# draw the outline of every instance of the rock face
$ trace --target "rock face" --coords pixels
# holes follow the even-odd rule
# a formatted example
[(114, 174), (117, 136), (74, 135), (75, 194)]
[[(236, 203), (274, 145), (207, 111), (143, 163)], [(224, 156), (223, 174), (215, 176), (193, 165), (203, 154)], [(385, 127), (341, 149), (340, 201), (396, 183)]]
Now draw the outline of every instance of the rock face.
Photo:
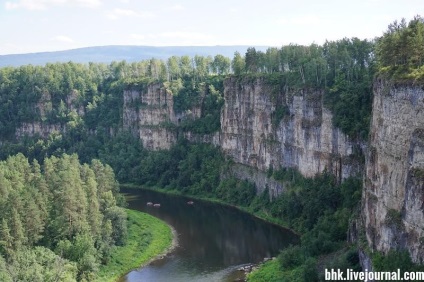
[[(139, 137), (142, 141), (145, 148), (152, 150), (169, 149), (177, 140), (177, 132), (175, 128), (183, 119), (187, 118), (194, 119), (200, 117), (201, 113), (200, 107), (196, 106), (186, 112), (180, 113), (174, 112), (173, 105), (173, 96), (160, 82), (146, 86), (144, 90), (124, 90), (123, 127)], [(193, 141), (206, 142), (218, 142), (212, 140), (219, 140), (219, 137), (207, 136), (198, 136), (188, 133), (185, 138)]]
[[(47, 115), (50, 114), (53, 108), (51, 94), (48, 92), (43, 92), (38, 102), (33, 106), (39, 118), (38, 121), (29, 122), (25, 122), (15, 129), (15, 137), (19, 139), (25, 136), (35, 136), (37, 135), (43, 138), (47, 138), (50, 134), (55, 133), (61, 133), (66, 132), (66, 124), (55, 123), (51, 123), (47, 121)], [(79, 94), (77, 90), (72, 90), (67, 96), (63, 104), (70, 112), (74, 112), (75, 115), (84, 116), (85, 114), (85, 110), (83, 106), (78, 104), (78, 100)]]
[[(356, 147), (360, 151), (362, 146), (353, 142), (332, 124), (332, 115), (323, 105), (323, 90), (306, 88), (293, 90), (268, 81), (264, 78), (245, 78), (229, 77), (224, 83), (224, 93), (225, 103), (221, 112), (221, 131), (206, 136), (182, 131), (183, 138), (198, 143), (211, 143), (219, 148), (236, 163), (226, 173), (241, 179), (247, 179), (256, 184), (259, 193), (268, 187), (272, 198), (284, 191), (284, 187), (267, 176), (267, 169), (295, 168), (304, 176), (311, 177), (320, 172), (327, 171), (335, 175), (340, 181), (350, 176), (365, 173), (362, 203), (362, 220), (368, 242), (372, 249), (386, 252), (392, 249), (408, 249), (414, 262), (424, 262), (424, 89), (420, 87), (393, 85), (383, 80), (376, 81), (374, 87), (373, 113), (365, 169), (354, 153)], [(177, 126), (183, 118), (195, 119), (202, 115), (199, 105), (185, 113), (175, 114), (173, 108), (173, 97), (161, 83), (149, 85), (137, 90), (126, 90), (123, 94), (123, 128), (129, 130), (141, 139), (145, 148), (152, 150), (169, 149), (177, 140)], [(53, 132), (66, 132), (66, 125), (45, 123), (47, 115), (52, 111), (51, 96), (44, 92), (39, 102), (34, 106), (39, 119), (31, 123), (23, 123), (16, 130), (16, 137), (39, 135), (45, 138)], [(78, 104), (78, 93), (73, 91), (62, 104), (77, 115), (85, 115), (84, 107)], [(370, 260), (362, 259), (365, 267), (371, 268)]]
[(290, 167), (297, 168), (305, 177), (311, 177), (320, 172), (326, 170), (343, 179), (360, 171), (360, 166), (352, 157), (354, 144), (338, 129), (332, 125), (332, 115), (323, 105), (322, 101), (323, 91), (314, 89), (293, 90), (287, 89), (276, 89), (261, 78), (249, 81), (230, 78), (225, 81), (225, 103), (221, 116), (221, 136), (220, 145), (225, 154), (231, 156), (235, 162), (264, 171), (270, 168)]
[(123, 127), (135, 134), (141, 139), (145, 148), (152, 150), (165, 149), (169, 149), (171, 145), (176, 142), (176, 135), (174, 131), (167, 129), (167, 125), (171, 125), (177, 121), (173, 109), (173, 101), (172, 97), (160, 83), (148, 85), (144, 91), (132, 90), (124, 90), (124, 96), (123, 119)]
[[(309, 89), (296, 90), (284, 89), (275, 89), (275, 85), (262, 78), (256, 78), (252, 80), (232, 77), (224, 82), (224, 94), (225, 102), (221, 114), (221, 131), (212, 135), (200, 135), (187, 132), (183, 133), (185, 138), (195, 143), (209, 143), (221, 147), (224, 153), (240, 166), (235, 166), (233, 170), (234, 176), (255, 182), (259, 193), (268, 186), (271, 196), (276, 196), (284, 190), (282, 186), (267, 179), (265, 172), (269, 169), (296, 168), (306, 177), (311, 177), (325, 170), (337, 176), (339, 180), (360, 173), (362, 166), (353, 156), (354, 144), (338, 129), (333, 126), (331, 113), (322, 104), (323, 90)], [(174, 113), (172, 95), (160, 84), (151, 84), (143, 90), (125, 90), (124, 96), (123, 126), (131, 131), (141, 139), (145, 147), (151, 150), (167, 149), (178, 140), (175, 126), (188, 115)], [(202, 114), (198, 108), (190, 111), (193, 119), (198, 117)], [(246, 169), (255, 168), (258, 173), (247, 173)]]
[[(187, 132), (183, 134), (189, 141), (208, 143), (221, 147), (224, 153), (232, 158), (235, 163), (264, 172), (271, 168), (276, 169), (286, 167), (297, 168), (304, 176), (311, 177), (326, 170), (337, 176), (340, 180), (360, 172), (362, 166), (353, 157), (353, 143), (338, 129), (332, 125), (332, 116), (329, 110), (325, 109), (322, 102), (323, 90), (307, 89), (300, 90), (276, 89), (274, 85), (261, 78), (251, 80), (232, 77), (224, 82), (224, 93), (225, 103), (221, 113), (221, 131), (213, 135), (198, 135)], [(174, 114), (172, 95), (160, 84), (151, 84), (142, 91), (130, 90), (124, 91), (123, 127), (130, 130), (142, 140), (145, 147), (152, 150), (169, 149), (177, 140), (176, 131), (172, 129), (186, 116)], [(233, 169), (235, 174), (258, 184), (258, 191), (263, 191), (264, 182), (270, 189), (273, 196), (282, 192), (282, 187), (266, 181), (264, 177), (255, 174), (250, 177), (241, 166)], [(201, 115), (200, 110), (192, 109), (193, 119)]]
[[(221, 147), (224, 153), (233, 159), (235, 163), (264, 172), (271, 168), (276, 169), (287, 167), (296, 168), (305, 176), (310, 177), (325, 170), (331, 172), (341, 180), (360, 171), (360, 165), (352, 156), (354, 144), (338, 129), (333, 126), (331, 113), (322, 104), (323, 90), (309, 89), (294, 90), (277, 87), (275, 82), (269, 82), (263, 78), (245, 78), (229, 77), (224, 83), (224, 94), (225, 102), (221, 114), (221, 130), (213, 134), (200, 135), (189, 132), (180, 132), (184, 138), (196, 143), (209, 143)], [(145, 148), (152, 150), (168, 149), (177, 142), (178, 132), (176, 128), (183, 119), (196, 119), (202, 115), (200, 103), (184, 113), (174, 113), (173, 96), (162, 83), (154, 83), (125, 90), (123, 94), (123, 128), (128, 130), (141, 139)], [(66, 131), (65, 125), (44, 123), (43, 119), (52, 109), (51, 96), (45, 92), (36, 106), (42, 121), (24, 124), (16, 131), (16, 137), (38, 134), (45, 138), (54, 131)], [(78, 91), (72, 91), (63, 103), (67, 109), (81, 116), (85, 114), (84, 106), (78, 104)], [(264, 183), (272, 188), (272, 194), (279, 194), (283, 188), (267, 182), (259, 174), (249, 179), (257, 184)], [(236, 174), (248, 176), (243, 169), (234, 169)], [(263, 190), (262, 185), (258, 190)]]
[(403, 86), (394, 86), (380, 79), (374, 86), (374, 94), (373, 111), (370, 140), (370, 148), (367, 158), (364, 185), (362, 213), (365, 220), (366, 234), (369, 245), (374, 249), (386, 252), (391, 249), (408, 249), (414, 262), (422, 262), (424, 258), (424, 131), (424, 91), (421, 87)]
[(59, 124), (47, 124), (40, 122), (33, 122), (31, 123), (23, 123), (20, 127), (16, 129), (15, 136), (19, 139), (25, 136), (33, 136), (37, 135), (43, 138), (47, 138), (50, 134), (55, 133), (59, 133), (66, 132), (66, 127)]
[(258, 194), (262, 193), (268, 187), (269, 195), (270, 199), (274, 198), (280, 194), (284, 191), (284, 186), (280, 182), (275, 180), (272, 178), (268, 177), (266, 173), (251, 167), (239, 164), (234, 164), (226, 173), (237, 178), (237, 179), (246, 180), (250, 182), (255, 184), (256, 190)]

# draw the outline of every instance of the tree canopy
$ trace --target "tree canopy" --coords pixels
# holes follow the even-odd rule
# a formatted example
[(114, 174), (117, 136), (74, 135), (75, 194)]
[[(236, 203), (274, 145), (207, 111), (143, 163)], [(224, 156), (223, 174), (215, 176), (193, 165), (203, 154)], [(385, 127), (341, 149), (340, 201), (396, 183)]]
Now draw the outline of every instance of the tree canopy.
[(126, 212), (116, 204), (122, 203), (112, 169), (95, 159), (89, 164), (81, 165), (76, 155), (65, 155), (46, 158), (42, 166), (36, 161), (30, 162), (21, 153), (0, 162), (0, 275), (3, 281), (79, 281), (92, 281), (100, 263), (107, 261), (109, 252), (114, 245), (124, 244), (126, 236)]
[(413, 81), (422, 83), (424, 80), (424, 19), (420, 16), (415, 16), (408, 24), (404, 18), (400, 22), (395, 21), (388, 26), (388, 30), (377, 40), (376, 52), (378, 61), (379, 71), (384, 74), (385, 73), (389, 74), (390, 77), (398, 81)]

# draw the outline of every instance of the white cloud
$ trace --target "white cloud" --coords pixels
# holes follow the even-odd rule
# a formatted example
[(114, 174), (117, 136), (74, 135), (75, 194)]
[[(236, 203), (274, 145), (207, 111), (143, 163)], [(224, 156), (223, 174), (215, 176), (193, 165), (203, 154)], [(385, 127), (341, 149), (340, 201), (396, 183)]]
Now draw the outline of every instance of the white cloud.
[(124, 17), (126, 18), (131, 17), (148, 18), (152, 18), (156, 16), (153, 13), (149, 12), (137, 12), (133, 10), (127, 9), (121, 9), (117, 8), (112, 11), (110, 11), (106, 13), (106, 17), (111, 20), (116, 20)]
[(19, 0), (15, 1), (6, 1), (5, 6), (6, 10), (20, 9), (35, 10), (44, 10), (54, 6), (61, 6), (65, 5), (70, 6), (84, 7), (91, 8), (95, 8), (101, 5), (101, 0)]
[(52, 39), (52, 40), (65, 43), (74, 43), (74, 40), (69, 37), (62, 35), (58, 35), (60, 36), (57, 36), (53, 38)]

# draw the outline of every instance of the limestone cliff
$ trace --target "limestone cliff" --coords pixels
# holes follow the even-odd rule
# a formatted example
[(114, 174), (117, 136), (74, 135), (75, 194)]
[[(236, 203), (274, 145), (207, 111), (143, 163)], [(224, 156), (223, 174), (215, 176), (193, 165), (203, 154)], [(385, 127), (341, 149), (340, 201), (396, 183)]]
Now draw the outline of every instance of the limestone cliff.
[[(337, 176), (340, 180), (361, 172), (361, 164), (353, 155), (355, 144), (337, 128), (333, 126), (331, 112), (324, 107), (322, 100), (324, 91), (315, 89), (298, 89), (276, 88), (275, 83), (268, 82), (265, 78), (246, 78), (230, 77), (224, 81), (224, 104), (221, 114), (221, 130), (214, 134), (199, 135), (188, 132), (181, 133), (190, 141), (208, 143), (221, 147), (224, 153), (240, 166), (234, 166), (232, 171), (235, 176), (255, 182), (259, 193), (268, 185), (271, 195), (277, 195), (283, 191), (281, 185), (267, 178), (265, 172), (271, 168), (275, 169), (291, 167), (296, 168), (307, 178), (325, 170)], [(123, 127), (130, 130), (142, 140), (145, 147), (152, 150), (167, 149), (178, 140), (176, 127), (182, 119), (187, 118), (187, 113), (177, 115), (173, 109), (173, 97), (161, 83), (147, 85), (143, 90), (126, 90), (124, 94)], [(192, 118), (198, 118), (203, 113), (198, 109), (192, 109)], [(258, 171), (254, 173), (247, 173), (251, 168)]]
[(142, 141), (145, 148), (152, 150), (165, 149), (169, 149), (171, 145), (175, 143), (176, 139), (176, 135), (174, 131), (167, 129), (166, 125), (176, 122), (176, 117), (173, 110), (173, 102), (172, 95), (166, 91), (162, 84), (157, 83), (148, 85), (144, 91), (136, 90), (124, 90), (123, 122), (123, 127), (129, 130), (138, 136)]
[(66, 127), (59, 124), (49, 124), (41, 122), (32, 122), (30, 123), (24, 123), (19, 127), (16, 129), (15, 136), (19, 139), (25, 136), (33, 136), (37, 135), (43, 138), (47, 138), (50, 134), (55, 133), (59, 133), (66, 132)]
[[(33, 116), (33, 121), (22, 122), (19, 127), (15, 128), (15, 137), (19, 139), (25, 136), (35, 136), (37, 135), (43, 138), (47, 138), (50, 134), (55, 133), (61, 133), (66, 132), (66, 124), (61, 123), (57, 121), (51, 122), (48, 116), (51, 115), (53, 108), (52, 98), (49, 92), (46, 91), (42, 93), (41, 97), (37, 103), (33, 105), (34, 111), (37, 115)], [(85, 116), (85, 108), (78, 103), (79, 92), (73, 89), (66, 97), (65, 101), (62, 101), (65, 108), (67, 112), (75, 116)]]
[[(353, 157), (354, 143), (338, 129), (333, 126), (331, 113), (324, 106), (322, 100), (324, 90), (310, 89), (298, 89), (276, 88), (275, 83), (268, 82), (265, 78), (246, 78), (230, 77), (224, 81), (224, 104), (221, 114), (221, 131), (212, 135), (197, 135), (186, 131), (183, 136), (191, 141), (211, 143), (222, 148), (223, 152), (238, 164), (264, 172), (271, 168), (275, 169), (287, 167), (297, 168), (304, 176), (311, 177), (326, 170), (337, 176), (340, 180), (358, 173), (361, 169), (360, 162)], [(162, 84), (152, 84), (141, 90), (125, 90), (124, 95), (123, 127), (130, 130), (142, 140), (145, 147), (152, 150), (167, 149), (177, 140), (175, 128), (185, 116), (175, 114), (173, 108), (173, 97)], [(258, 190), (263, 190), (265, 185), (272, 187), (271, 193), (275, 195), (282, 191), (282, 187), (266, 182), (264, 177), (257, 176), (250, 179), (259, 185)], [(248, 177), (249, 173), (238, 167), (233, 169), (235, 175)], [(192, 109), (193, 118), (200, 117), (201, 111)]]
[(364, 186), (362, 211), (365, 219), (366, 234), (369, 245), (374, 249), (386, 252), (391, 249), (408, 249), (414, 262), (423, 261), (424, 257), (424, 161), (424, 89), (420, 87), (393, 85), (383, 80), (377, 80), (374, 86), (373, 112), (370, 139), (370, 149), (367, 157)]
[(353, 157), (353, 143), (338, 129), (332, 125), (332, 115), (324, 106), (322, 100), (324, 90), (310, 89), (288, 89), (284, 87), (277, 89), (263, 78), (258, 78), (251, 80), (232, 77), (225, 81), (225, 103), (221, 117), (221, 135), (220, 146), (225, 153), (233, 158), (235, 162), (265, 171), (270, 168), (290, 167), (297, 168), (305, 177), (311, 177), (320, 172), (327, 170), (342, 179), (359, 172), (360, 165)]
[[(150, 150), (169, 149), (176, 141), (179, 133), (190, 141), (211, 143), (222, 148), (223, 152), (238, 164), (264, 172), (271, 168), (275, 169), (287, 167), (297, 168), (304, 176), (311, 177), (320, 172), (326, 170), (334, 174), (341, 180), (360, 171), (360, 164), (353, 158), (354, 144), (341, 131), (333, 126), (331, 113), (323, 105), (322, 99), (324, 90), (320, 89), (288, 89), (279, 82), (271, 82), (264, 78), (250, 78), (228, 77), (224, 83), (224, 105), (221, 112), (221, 130), (213, 134), (196, 134), (186, 131), (176, 130), (183, 119), (193, 120), (202, 116), (201, 105), (207, 91), (200, 95), (199, 101), (191, 109), (181, 113), (174, 112), (174, 97), (163, 83), (158, 83), (130, 86), (123, 92), (122, 119), (122, 127), (141, 139), (145, 148)], [(39, 134), (44, 137), (55, 131), (66, 131), (66, 123), (60, 124), (45, 119), (52, 110), (52, 101), (49, 93), (44, 93), (38, 103), (34, 106), (40, 117), (29, 123), (23, 123), (16, 131), (16, 137)], [(79, 116), (85, 115), (85, 108), (94, 107), (90, 103), (86, 105), (79, 104), (79, 92), (72, 91), (62, 103), (68, 115), (72, 112)], [(261, 175), (250, 179), (259, 185), (258, 191), (263, 190), (262, 184), (274, 187), (272, 194), (281, 193), (281, 187), (267, 183)], [(234, 168), (236, 175), (247, 175), (244, 170)]]

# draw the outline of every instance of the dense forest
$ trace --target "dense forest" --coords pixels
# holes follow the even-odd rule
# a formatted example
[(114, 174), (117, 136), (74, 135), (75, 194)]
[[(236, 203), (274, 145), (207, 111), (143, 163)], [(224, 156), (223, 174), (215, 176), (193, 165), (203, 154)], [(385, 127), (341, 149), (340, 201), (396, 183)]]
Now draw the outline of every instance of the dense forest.
[(385, 75), (398, 82), (403, 82), (424, 83), (424, 20), (421, 16), (416, 16), (407, 23), (404, 18), (400, 22), (396, 21), (389, 25), (388, 29), (383, 36), (378, 39), (375, 51), (378, 61), (379, 72), (381, 75)]
[(35, 160), (30, 161), (21, 154), (9, 157), (0, 163), (0, 217), (1, 221), (0, 234), (0, 281), (92, 281), (100, 264), (107, 262), (109, 253), (113, 246), (124, 244), (127, 230), (126, 221), (127, 216), (123, 208), (118, 206), (123, 201), (118, 192), (119, 188), (111, 168), (94, 159), (90, 164), (80, 164), (77, 156), (65, 154), (58, 158), (53, 156), (45, 159), (42, 166)]
[[(223, 103), (224, 79), (229, 76), (244, 78), (262, 77), (279, 89), (324, 89), (324, 104), (332, 111), (334, 124), (352, 139), (363, 141), (368, 138), (372, 98), (372, 82), (376, 75), (387, 76), (397, 81), (423, 82), (424, 22), (419, 16), (408, 22), (393, 23), (382, 37), (372, 41), (355, 38), (326, 42), (322, 45), (290, 45), (279, 48), (270, 48), (264, 52), (249, 48), (245, 54), (235, 53), (232, 59), (219, 55), (212, 57), (194, 56), (174, 56), (165, 61), (154, 59), (134, 63), (116, 62), (109, 64), (91, 64), (60, 63), (37, 66), (8, 67), (0, 69), (0, 165), (0, 200), (1, 238), (0, 277), (2, 281), (26, 280), (30, 276), (72, 281), (90, 280), (100, 263), (106, 263), (111, 246), (125, 243), (125, 213), (117, 206), (121, 203), (112, 168), (118, 181), (172, 190), (187, 194), (216, 199), (239, 206), (267, 218), (272, 218), (302, 234), (300, 246), (291, 247), (279, 256), (279, 273), (291, 281), (309, 281), (318, 280), (317, 264), (336, 265), (342, 268), (358, 268), (358, 255), (345, 241), (350, 218), (358, 213), (362, 185), (359, 179), (349, 179), (340, 184), (329, 174), (318, 175), (313, 179), (306, 179), (294, 170), (281, 168), (268, 171), (268, 176), (285, 183), (289, 191), (271, 200), (266, 192), (257, 196), (254, 184), (231, 177), (223, 177), (223, 173), (232, 163), (218, 148), (205, 144), (191, 144), (182, 138), (169, 150), (147, 151), (140, 140), (122, 127), (123, 91), (127, 89), (143, 89), (150, 83), (160, 83), (173, 95), (175, 112), (186, 112), (196, 105), (202, 108), (201, 118), (183, 120), (179, 125), (166, 125), (179, 132), (212, 133), (220, 130), (220, 114)], [(28, 135), (18, 129), (27, 124), (36, 124), (41, 127), (60, 129), (52, 134)], [(388, 262), (382, 257), (377, 257), (381, 269), (386, 269)], [(334, 256), (323, 261), (317, 259), (336, 252)], [(276, 116), (284, 114), (281, 109), (276, 109)]]

